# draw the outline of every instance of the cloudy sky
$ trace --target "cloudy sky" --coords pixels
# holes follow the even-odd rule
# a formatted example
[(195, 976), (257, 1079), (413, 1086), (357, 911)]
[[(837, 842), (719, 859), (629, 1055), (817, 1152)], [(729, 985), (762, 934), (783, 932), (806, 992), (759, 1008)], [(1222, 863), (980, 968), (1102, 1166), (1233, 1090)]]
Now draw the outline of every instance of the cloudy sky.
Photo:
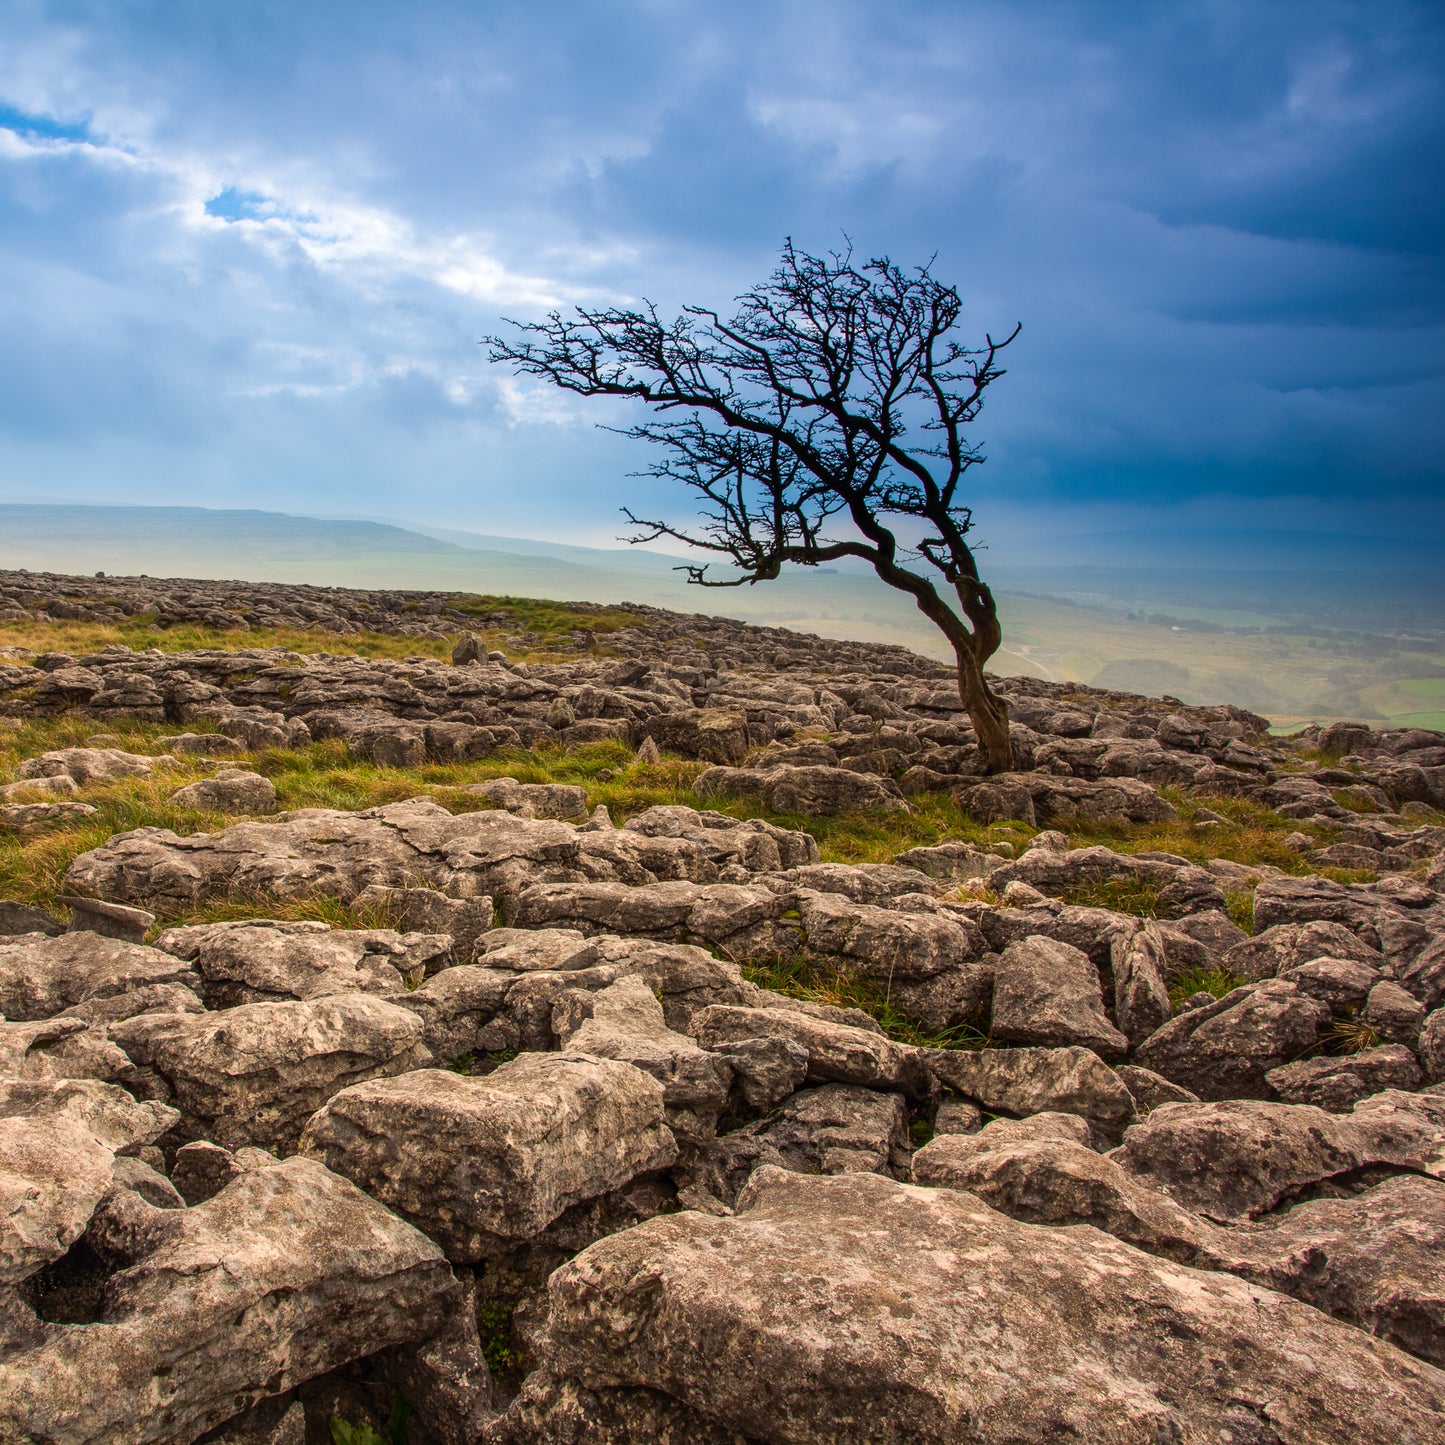
[(971, 335), (1021, 322), (1025, 328), (977, 429), (991, 460), (977, 474), (984, 527), (1104, 528), (1172, 520), (1420, 536), (1440, 524), (1445, 437), (1445, 8), (1433, 0), (1049, 3), (1045, 0), (735, 0), (726, 6), (670, 0), (472, 0), (468, 3), (182, 0), (5, 1), (0, 19), (0, 500), (181, 503), (388, 517), (522, 536), (598, 542), (615, 535), (618, 504), (681, 511), (626, 475), (645, 460), (594, 424), (610, 416), (522, 385), (487, 365), (477, 339), (513, 317), (579, 301), (643, 297), (720, 305), (769, 272), (784, 236), (819, 251), (850, 235), (861, 250), (934, 265), (965, 294)]

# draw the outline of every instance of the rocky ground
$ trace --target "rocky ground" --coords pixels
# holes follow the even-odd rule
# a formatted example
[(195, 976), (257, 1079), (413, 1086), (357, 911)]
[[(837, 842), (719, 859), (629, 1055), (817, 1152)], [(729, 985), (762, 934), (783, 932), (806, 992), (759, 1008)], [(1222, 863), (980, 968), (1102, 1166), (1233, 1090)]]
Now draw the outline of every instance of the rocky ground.
[[(506, 646), (515, 618), (440, 595), (2, 573), (0, 620), (26, 626), (27, 644), (0, 650), (1, 831), (15, 894), (0, 915), (0, 1441), (446, 1442), (743, 1441), (1435, 1442), (1445, 1430), (1445, 735), (1338, 725), (1281, 741), (1246, 712), (1009, 679), (1016, 771), (986, 779), (947, 670), (908, 653), (636, 608)], [(36, 628), (137, 621), (154, 628), (359, 630), (456, 644), (452, 657), (382, 658), (249, 647), (44, 652)], [(306, 768), (312, 800), (369, 778), (371, 806), (289, 806)]]

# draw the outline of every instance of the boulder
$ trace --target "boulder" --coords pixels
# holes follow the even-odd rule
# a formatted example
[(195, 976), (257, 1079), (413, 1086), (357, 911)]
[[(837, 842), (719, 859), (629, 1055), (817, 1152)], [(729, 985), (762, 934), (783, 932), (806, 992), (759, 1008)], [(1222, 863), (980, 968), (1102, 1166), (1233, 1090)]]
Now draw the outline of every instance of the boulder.
[(1009, 946), (996, 961), (992, 1005), (991, 1035), (1001, 1040), (1045, 1046), (1081, 1045), (1105, 1057), (1122, 1057), (1130, 1042), (1112, 1023), (1104, 1012), (1099, 976), (1086, 954), (1068, 945), (1037, 936)]
[(111, 1036), (137, 1064), (147, 1067), (166, 1082), (173, 1102), (196, 1127), (226, 1146), (255, 1145), (276, 1150), (293, 1144), (306, 1120), (336, 1092), (360, 1081), (405, 1072), (429, 1061), (421, 1046), (422, 1024), (413, 1012), (367, 994), (349, 993), (293, 1002), (256, 1003), (203, 1014), (144, 1014), (110, 1026)]
[(270, 812), (275, 806), (277, 795), (274, 784), (266, 777), (245, 769), (222, 769), (212, 778), (204, 779), (181, 788), (171, 795), (169, 801), (175, 805), (206, 811), (233, 814), (254, 814)]
[(527, 817), (577, 820), (587, 814), (587, 790), (581, 786), (561, 784), (523, 784), (509, 776), (467, 786), (463, 791), (485, 797), (503, 809)]
[(910, 809), (896, 785), (889, 780), (847, 769), (819, 766), (782, 766), (763, 771), (726, 767), (710, 767), (694, 781), (694, 791), (702, 797), (757, 798), (773, 812), (811, 816), (833, 816), (854, 813), (906, 813)]
[(156, 1103), (140, 1103), (114, 1085), (88, 1080), (28, 1080), (0, 1077), (0, 1287), (18, 1284), (63, 1255), (81, 1235), (102, 1198), (111, 1190), (114, 1161), (119, 1152), (149, 1146), (175, 1122), (176, 1112)]
[(680, 1140), (697, 1140), (711, 1136), (730, 1089), (731, 1073), (724, 1058), (700, 1048), (692, 1038), (668, 1028), (658, 997), (643, 979), (633, 974), (595, 993), (580, 992), (554, 1005), (554, 1031), (563, 1049), (628, 1063), (659, 1080), (663, 1089), (666, 1122)]
[(640, 731), (660, 748), (697, 760), (724, 765), (741, 763), (750, 746), (746, 713), (716, 707), (666, 713), (645, 720)]
[(1326, 957), (1349, 960), (1377, 969), (1384, 961), (1378, 950), (1361, 941), (1354, 933), (1340, 924), (1327, 921), (1276, 924), (1238, 943), (1224, 955), (1221, 966), (1242, 981), (1261, 981), (1317, 959)]
[(149, 905), (172, 915), (193, 911), (209, 901), (239, 897), (305, 898), (321, 893), (348, 903), (371, 885), (405, 888), (423, 883), (456, 898), (508, 895), (536, 882), (581, 880), (580, 853), (576, 830), (561, 822), (524, 819), (497, 810), (455, 815), (430, 800), (416, 799), (354, 813), (323, 809), (304, 809), (270, 822), (240, 822), (217, 833), (180, 836), (165, 829), (145, 828), (114, 836), (104, 847), (77, 856), (65, 876), (71, 889), (126, 903)]
[(104, 999), (157, 985), (178, 984), (188, 989), (199, 987), (200, 979), (187, 962), (159, 949), (128, 943), (89, 932), (78, 932), (55, 936), (31, 934), (0, 940), (0, 1015), (19, 1021), (44, 1019), (67, 1011), (89, 999)]
[(1048, 1111), (1076, 1114), (1107, 1131), (1118, 1131), (1134, 1116), (1134, 1101), (1119, 1076), (1092, 1051), (1079, 1047), (964, 1050), (926, 1049), (926, 1065), (940, 1084), (972, 1100), (988, 1111), (1024, 1117)]
[(620, 1391), (648, 1391), (673, 1404), (674, 1438), (706, 1440), (717, 1427), (758, 1439), (998, 1442), (1072, 1437), (1094, 1441), (1199, 1440), (1276, 1437), (1363, 1445), (1384, 1438), (1427, 1440), (1445, 1406), (1445, 1374), (1291, 1299), (1235, 1279), (1167, 1264), (1092, 1229), (1049, 1230), (1011, 1220), (965, 1193), (915, 1188), (867, 1173), (817, 1178), (764, 1167), (754, 1175), (729, 1219), (692, 1212), (660, 1217), (593, 1245), (549, 1279), (547, 1325), (538, 1365), (518, 1404), (487, 1435), (491, 1442), (554, 1439), (545, 1404), (523, 1425), (530, 1402), (574, 1387), (615, 1403)]
[(669, 1166), (677, 1157), (676, 1143), (664, 1123), (664, 1090), (658, 1080), (628, 1064), (568, 1051), (556, 1054), (524, 1054), (482, 1078), (460, 1077), (444, 1070), (425, 1070), (354, 1086), (337, 1095), (309, 1121), (298, 1151), (319, 1158), (438, 1241), (454, 1261), (477, 1262), (540, 1233), (570, 1206), (620, 1188), (638, 1175)]
[(809, 1083), (835, 1082), (914, 1093), (924, 1091), (923, 1052), (874, 1033), (790, 1010), (717, 1005), (700, 1010), (691, 1020), (690, 1031), (705, 1049), (726, 1049), (748, 1040), (774, 1038), (794, 1043), (806, 1052)]
[(243, 1174), (207, 1202), (190, 1209), (155, 1209), (129, 1191), (119, 1191), (90, 1230), (98, 1253), (114, 1259), (93, 1322), (49, 1326), (36, 1346), (0, 1359), (0, 1439), (137, 1444), (195, 1439), (247, 1406), (382, 1349), (423, 1342), (443, 1329), (462, 1303), (461, 1292), (435, 1244), (310, 1159), (293, 1159)]
[(1208, 1100), (1270, 1097), (1266, 1075), (1314, 1047), (1332, 1019), (1327, 1005), (1303, 993), (1292, 982), (1277, 979), (1239, 988), (1204, 1006), (1187, 1010), (1146, 1038), (1134, 1051), (1134, 1061)]
[(1136, 1046), (1169, 1021), (1172, 1011), (1166, 980), (1171, 967), (1170, 944), (1162, 926), (1150, 919), (1131, 937), (1116, 939), (1111, 949), (1111, 961), (1114, 980), (1114, 1017), (1131, 1046)]
[(1284, 1102), (1316, 1105), (1334, 1113), (1349, 1113), (1360, 1099), (1390, 1089), (1415, 1090), (1423, 1083), (1420, 1067), (1413, 1053), (1403, 1045), (1387, 1045), (1340, 1057), (1322, 1057), (1294, 1062), (1271, 1070), (1266, 1076), (1267, 1083)]
[(245, 1003), (307, 999), (354, 992), (383, 994), (401, 992), (407, 980), (418, 983), (429, 965), (448, 953), (452, 942), (448, 935), (399, 934), (389, 930), (336, 930), (321, 922), (260, 919), (187, 926), (168, 930), (157, 939), (157, 947), (190, 962), (203, 979), (206, 997), (213, 1007), (230, 1007)]
[(1160, 1190), (1191, 1211), (1224, 1222), (1263, 1215), (1302, 1188), (1368, 1167), (1383, 1165), (1439, 1175), (1445, 1174), (1445, 1098), (1389, 1091), (1361, 1101), (1350, 1114), (1340, 1115), (1312, 1106), (1249, 1100), (1170, 1104), (1154, 1109), (1146, 1119), (1130, 1128), (1112, 1157), (1129, 1173)]

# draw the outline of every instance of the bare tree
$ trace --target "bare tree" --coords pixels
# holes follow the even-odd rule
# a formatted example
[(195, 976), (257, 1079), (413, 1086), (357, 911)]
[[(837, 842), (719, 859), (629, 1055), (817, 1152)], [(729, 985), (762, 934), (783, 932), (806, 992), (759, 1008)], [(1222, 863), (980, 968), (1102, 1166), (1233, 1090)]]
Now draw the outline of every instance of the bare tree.
[(1019, 333), (970, 349), (955, 338), (963, 307), (956, 289), (933, 278), (928, 264), (905, 271), (886, 257), (855, 264), (851, 251), (813, 257), (788, 241), (773, 276), (742, 295), (730, 321), (706, 307), (689, 307), (669, 322), (653, 306), (553, 312), (540, 323), (512, 323), (518, 338), (487, 337), (491, 359), (580, 395), (635, 398), (663, 415), (621, 433), (660, 446), (663, 459), (640, 475), (676, 480), (697, 494), (702, 515), (695, 531), (625, 512), (638, 543), (670, 537), (738, 568), (738, 575), (715, 577), (708, 562), (678, 568), (702, 586), (737, 586), (776, 578), (786, 562), (812, 566), (850, 557), (863, 559), (887, 585), (907, 593), (949, 641), (957, 660), (959, 690), (990, 773), (1012, 767), (1007, 711), (982, 670), (1002, 641), (994, 596), (981, 579), (969, 540), (973, 514), (959, 496), (964, 477), (984, 456), (965, 436), (991, 383), (1003, 374), (998, 354)]

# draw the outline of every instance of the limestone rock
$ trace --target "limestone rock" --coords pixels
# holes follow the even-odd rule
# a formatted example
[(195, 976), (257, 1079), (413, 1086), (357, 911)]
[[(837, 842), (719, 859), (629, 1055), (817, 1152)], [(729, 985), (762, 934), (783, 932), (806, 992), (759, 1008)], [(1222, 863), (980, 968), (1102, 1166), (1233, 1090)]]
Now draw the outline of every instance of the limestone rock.
[(336, 1092), (362, 1080), (405, 1072), (427, 1061), (419, 1044), (423, 1026), (414, 1013), (367, 994), (351, 993), (294, 1002), (257, 1003), (204, 1014), (146, 1014), (111, 1026), (111, 1035), (134, 1061), (154, 1070), (167, 1081), (178, 1109), (222, 1144), (285, 1148), (294, 1142), (306, 1120)]
[(478, 1261), (541, 1232), (569, 1206), (619, 1188), (639, 1174), (666, 1167), (676, 1159), (676, 1145), (664, 1122), (663, 1085), (632, 1065), (571, 1053), (523, 1055), (483, 1078), (464, 1078), (442, 1070), (425, 1070), (354, 1086), (337, 1095), (309, 1121), (299, 1151), (319, 1158), (438, 1241), (454, 1261)]
[(764, 771), (725, 767), (710, 767), (695, 780), (694, 791), (701, 797), (758, 798), (773, 812), (811, 816), (833, 816), (857, 812), (868, 813), (909, 812), (909, 806), (893, 782), (842, 768), (811, 766), (783, 766)]
[(186, 962), (160, 950), (107, 938), (87, 931), (53, 937), (39, 934), (23, 935), (0, 940), (0, 1013), (11, 1020), (35, 1020), (54, 1016), (90, 999), (103, 999), (160, 984), (178, 984), (187, 988), (199, 987), (199, 978)]
[(206, 1203), (190, 1209), (154, 1209), (125, 1190), (132, 1203), (92, 1227), (100, 1245), (110, 1236), (124, 1252), (101, 1292), (100, 1314), (94, 1323), (51, 1326), (41, 1344), (0, 1361), (0, 1438), (41, 1439), (74, 1445), (99, 1439), (123, 1445), (195, 1439), (243, 1407), (387, 1346), (421, 1341), (441, 1329), (460, 1302), (456, 1282), (435, 1244), (310, 1159), (293, 1159), (244, 1174)]
[(1376, 1164), (1445, 1175), (1445, 1099), (1390, 1091), (1362, 1100), (1349, 1115), (1334, 1114), (1313, 1106), (1246, 1100), (1163, 1105), (1125, 1133), (1123, 1143), (1112, 1155), (1124, 1170), (1159, 1189), (1189, 1210), (1221, 1221), (1260, 1216), (1303, 1187)]
[(1295, 984), (1279, 979), (1235, 989), (1212, 1003), (1180, 1014), (1147, 1038), (1134, 1050), (1134, 1061), (1197, 1093), (1202, 1099), (1265, 1098), (1270, 1092), (1265, 1075), (1313, 1048), (1331, 1020), (1328, 1006), (1302, 993)]
[(1388, 1089), (1414, 1090), (1423, 1082), (1420, 1067), (1411, 1051), (1402, 1045), (1387, 1045), (1340, 1057), (1322, 1057), (1294, 1062), (1271, 1070), (1266, 1076), (1266, 1082), (1285, 1102), (1317, 1105), (1334, 1113), (1348, 1113), (1359, 1100)]
[(268, 778), (249, 770), (237, 769), (222, 769), (212, 778), (204, 779), (181, 788), (171, 795), (169, 801), (180, 806), (215, 812), (239, 814), (268, 813), (275, 805), (277, 796), (275, 787)]
[(204, 981), (206, 997), (213, 1007), (290, 999), (301, 1000), (351, 992), (398, 993), (408, 978), (418, 982), (429, 965), (450, 951), (451, 941), (447, 935), (398, 934), (390, 930), (336, 930), (321, 922), (258, 919), (170, 928), (157, 939), (157, 947), (192, 963)]
[[(730, 1219), (692, 1212), (658, 1218), (596, 1244), (552, 1275), (542, 1364), (549, 1380), (569, 1380), (600, 1395), (641, 1388), (677, 1402), (695, 1439), (717, 1425), (757, 1439), (1002, 1442), (1070, 1436), (1094, 1441), (1260, 1437), (1261, 1417), (1276, 1437), (1354, 1445), (1382, 1438), (1428, 1440), (1445, 1405), (1445, 1374), (1295, 1301), (1232, 1278), (1168, 1265), (1093, 1230), (1054, 1231), (1012, 1221), (964, 1193), (914, 1188), (868, 1174), (822, 1179), (765, 1168), (754, 1175)], [(510, 1433), (504, 1416), (491, 1440), (550, 1439), (545, 1415), (529, 1433)]]
[(1107, 1130), (1121, 1129), (1134, 1115), (1133, 1099), (1119, 1076), (1090, 1049), (1073, 1046), (1053, 1049), (1035, 1048), (964, 1050), (926, 1050), (926, 1065), (942, 1085), (973, 1100), (987, 1110), (1024, 1117), (1048, 1111), (1074, 1113)]
[(554, 1030), (563, 1049), (626, 1062), (655, 1077), (663, 1086), (666, 1123), (680, 1140), (699, 1139), (711, 1135), (731, 1086), (731, 1071), (722, 1057), (703, 1050), (690, 1038), (669, 1028), (655, 992), (638, 976), (625, 977), (595, 993), (585, 993), (575, 996), (582, 1016), (573, 1027), (557, 1027), (556, 1016), (565, 1006), (562, 1002), (554, 1008)]
[(812, 1017), (792, 1010), (717, 1005), (699, 1011), (689, 1026), (694, 1037), (707, 1049), (727, 1048), (749, 1039), (778, 1038), (797, 1044), (807, 1055), (807, 1080), (812, 1083), (834, 1082), (915, 1093), (922, 1089), (925, 1076), (922, 1052), (874, 1033)]
[(998, 1039), (1042, 1046), (1082, 1045), (1105, 1057), (1122, 1057), (1130, 1042), (1104, 1014), (1099, 976), (1086, 954), (1069, 945), (1044, 938), (1032, 938), (1010, 945), (996, 961), (992, 1006), (992, 1035)]

